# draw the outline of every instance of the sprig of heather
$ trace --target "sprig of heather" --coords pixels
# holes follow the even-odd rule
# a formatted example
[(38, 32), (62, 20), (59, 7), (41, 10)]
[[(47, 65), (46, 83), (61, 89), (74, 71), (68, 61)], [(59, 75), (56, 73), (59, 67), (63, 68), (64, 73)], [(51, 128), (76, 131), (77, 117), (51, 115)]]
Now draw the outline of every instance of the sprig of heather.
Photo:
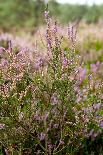
[[(91, 142), (94, 145), (96, 138), (101, 136), (103, 132), (102, 109), (102, 103), (103, 99), (99, 97), (103, 90), (101, 86), (103, 82), (99, 74), (94, 73), (94, 70), (97, 71), (100, 64), (96, 64), (92, 65), (90, 71), (80, 65), (79, 58), (78, 59), (75, 52), (76, 44), (76, 32), (74, 27), (68, 28), (68, 38), (70, 43), (71, 41), (71, 46), (65, 48), (62, 46), (63, 42), (62, 37), (59, 37), (58, 26), (57, 22), (55, 22), (52, 28), (52, 22), (48, 11), (46, 11), (45, 16), (47, 27), (46, 31), (47, 57), (49, 59), (45, 60), (42, 56), (32, 63), (25, 50), (21, 49), (17, 52), (15, 52), (15, 48), (13, 46), (12, 41), (7, 42), (6, 47), (1, 47), (0, 68), (0, 136), (0, 143), (5, 149), (8, 154), (26, 154), (30, 155), (35, 154), (43, 154), (47, 155), (58, 154), (70, 154), (75, 155), (79, 153), (85, 153), (85, 147), (89, 147), (88, 142), (91, 137)], [(102, 148), (100, 145), (100, 151)]]

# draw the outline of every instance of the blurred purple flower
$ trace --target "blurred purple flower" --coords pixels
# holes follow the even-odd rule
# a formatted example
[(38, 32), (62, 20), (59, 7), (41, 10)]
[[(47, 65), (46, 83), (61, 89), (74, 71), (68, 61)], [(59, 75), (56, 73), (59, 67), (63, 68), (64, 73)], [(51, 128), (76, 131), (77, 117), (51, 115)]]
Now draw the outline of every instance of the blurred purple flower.
[(42, 132), (39, 137), (41, 141), (44, 140), (46, 135)]
[(64, 140), (62, 139), (60, 139), (60, 143), (59, 141), (60, 145), (64, 145)]
[(92, 137), (94, 133), (94, 129), (93, 129), (89, 132), (89, 136)]
[(99, 104), (93, 104), (93, 108), (96, 110), (99, 110), (101, 107), (102, 106), (101, 103), (97, 103)]
[(44, 12), (45, 18), (48, 18), (49, 14), (49, 11), (46, 11)]
[(100, 122), (100, 127), (103, 128), (103, 121)]
[(68, 65), (68, 59), (66, 58), (64, 58), (62, 63), (63, 67), (67, 67)]
[(80, 68), (79, 71), (79, 77), (80, 81), (83, 81), (85, 78), (87, 72), (86, 68)]
[(48, 33), (48, 31), (46, 31), (46, 36), (45, 34), (46, 37), (48, 48), (51, 48), (52, 46), (52, 42), (50, 37)]
[(4, 68), (4, 66), (8, 65), (8, 61), (6, 59), (2, 59), (1, 62), (1, 64)]
[(0, 41), (6, 41), (13, 40), (13, 36), (7, 33), (0, 35)]
[(53, 147), (52, 143), (50, 142), (52, 141), (48, 141), (48, 148), (51, 150)]
[(97, 72), (98, 68), (99, 70), (100, 62), (95, 63), (97, 64), (92, 64), (91, 63), (90, 68), (93, 73)]
[(34, 117), (34, 118), (36, 121), (40, 121), (41, 119), (40, 114), (39, 116), (39, 111), (36, 111), (36, 113)]
[(68, 29), (68, 36), (72, 43), (75, 43), (76, 39), (76, 30), (74, 26), (70, 26), (69, 24)]
[(92, 74), (91, 73), (88, 77), (89, 80), (92, 80), (93, 78)]
[(39, 68), (43, 66), (44, 62), (45, 61), (41, 58), (39, 58), (34, 65), (34, 68), (37, 70), (41, 69)]
[(5, 150), (6, 155), (9, 155), (9, 151), (6, 147)]
[(93, 109), (92, 105), (91, 107), (83, 108), (83, 110), (85, 114), (88, 113), (92, 113)]
[(79, 102), (83, 99), (82, 98), (81, 96), (78, 96), (76, 101)]
[(54, 93), (51, 98), (52, 105), (54, 105), (58, 104), (59, 101), (56, 93)]
[(49, 115), (49, 111), (47, 114), (46, 112), (43, 118), (45, 120), (47, 120)]
[(4, 129), (5, 128), (5, 124), (0, 124), (0, 129)]
[(94, 139), (95, 138), (100, 134), (100, 130), (96, 131), (93, 130), (95, 129), (92, 129), (89, 134), (88, 136), (89, 136)]

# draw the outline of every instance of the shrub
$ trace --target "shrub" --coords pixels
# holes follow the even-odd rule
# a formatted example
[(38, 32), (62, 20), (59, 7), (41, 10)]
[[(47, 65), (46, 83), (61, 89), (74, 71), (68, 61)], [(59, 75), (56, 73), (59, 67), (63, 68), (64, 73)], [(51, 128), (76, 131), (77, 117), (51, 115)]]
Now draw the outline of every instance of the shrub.
[[(68, 28), (68, 41), (70, 46), (65, 50), (62, 47), (62, 37), (59, 38), (58, 31), (58, 26), (56, 22), (52, 28), (51, 18), (49, 16), (49, 12), (45, 10), (45, 17), (47, 25), (46, 34), (46, 43), (47, 55), (46, 60), (42, 57), (38, 58), (34, 63), (26, 55), (25, 51), (21, 51), (15, 52), (15, 48), (13, 48), (12, 41), (8, 41), (6, 48), (2, 47), (0, 49), (0, 118), (0, 141), (2, 150), (7, 154), (23, 155), (42, 154), (48, 155), (55, 154), (59, 155), (66, 154), (83, 154), (102, 153), (103, 149), (102, 145), (99, 145), (103, 140), (101, 136), (103, 133), (103, 123), (102, 118), (103, 112), (102, 107), (103, 107), (102, 103), (103, 99), (101, 95), (103, 90), (102, 89), (102, 81), (101, 74), (98, 78), (98, 74), (94, 72), (93, 67), (97, 67), (99, 64), (94, 65), (90, 71), (80, 65), (79, 57), (75, 54), (75, 50), (76, 32), (73, 26)], [(95, 151), (94, 148), (95, 143), (96, 144)]]

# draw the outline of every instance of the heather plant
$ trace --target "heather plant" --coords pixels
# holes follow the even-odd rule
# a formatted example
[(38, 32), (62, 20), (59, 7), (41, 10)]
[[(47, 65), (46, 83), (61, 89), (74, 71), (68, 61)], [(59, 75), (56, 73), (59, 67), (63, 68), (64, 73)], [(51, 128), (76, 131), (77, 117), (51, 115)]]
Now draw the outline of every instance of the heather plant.
[[(69, 47), (64, 48), (63, 43), (63, 36), (58, 35), (58, 25), (56, 21), (53, 26), (48, 10), (45, 13), (45, 18), (47, 26), (45, 35), (46, 57), (40, 56), (32, 60), (28, 56), (28, 50), (21, 49), (19, 48), (15, 50), (12, 40), (5, 41), (6, 45), (5, 47), (3, 43), (0, 49), (0, 136), (1, 154), (5, 153), (9, 155), (30, 155), (35, 154), (56, 155), (69, 154), (73, 155), (80, 154), (103, 154), (103, 145), (102, 147), (103, 140), (102, 136), (103, 134), (103, 119), (102, 121), (103, 113), (103, 95), (102, 97), (103, 89), (102, 87), (103, 83), (101, 69), (102, 65), (99, 61), (95, 64), (91, 64), (90, 69), (85, 68), (81, 61), (80, 57), (75, 53), (76, 39), (76, 31), (74, 26), (68, 26), (68, 43)], [(95, 144), (97, 146), (94, 148)]]

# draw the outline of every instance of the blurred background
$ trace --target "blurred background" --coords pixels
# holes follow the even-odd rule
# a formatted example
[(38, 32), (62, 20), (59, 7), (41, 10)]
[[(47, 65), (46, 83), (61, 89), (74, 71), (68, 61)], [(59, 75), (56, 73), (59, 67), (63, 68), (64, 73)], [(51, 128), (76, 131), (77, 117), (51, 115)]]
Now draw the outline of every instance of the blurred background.
[(69, 22), (80, 21), (83, 23), (90, 24), (98, 24), (103, 23), (103, 4), (102, 0), (77, 0), (0, 0), (0, 30), (2, 30), (4, 32), (8, 31), (21, 29), (30, 30), (35, 29), (40, 26), (41, 26), (45, 23), (44, 16), (44, 12), (47, 6), (47, 2), (49, 7), (49, 8), (51, 15), (54, 19), (58, 20), (60, 24), (67, 25)]

